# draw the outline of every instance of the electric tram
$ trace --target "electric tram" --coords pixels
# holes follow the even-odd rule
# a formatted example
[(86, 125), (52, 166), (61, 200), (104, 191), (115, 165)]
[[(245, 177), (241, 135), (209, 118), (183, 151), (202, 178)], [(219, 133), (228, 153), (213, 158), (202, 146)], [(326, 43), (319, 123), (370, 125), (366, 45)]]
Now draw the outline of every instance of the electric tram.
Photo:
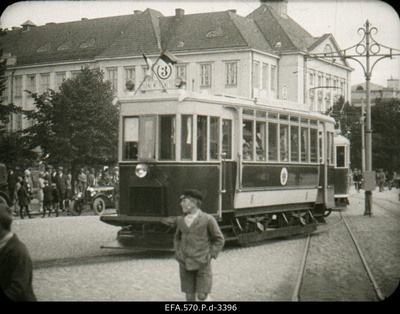
[(345, 209), (348, 204), (349, 206), (349, 190), (351, 182), (350, 171), (350, 141), (345, 137), (338, 133), (336, 133), (334, 139), (334, 147), (336, 155), (334, 173), (334, 178), (335, 202), (335, 208), (339, 210), (341, 209)]
[(149, 249), (172, 249), (176, 218), (181, 215), (180, 197), (186, 189), (198, 189), (204, 196), (202, 210), (216, 217), (227, 242), (235, 241), (242, 245), (278, 237), (312, 233), (335, 206), (334, 175), (335, 169), (334, 130), (334, 119), (328, 116), (302, 109), (301, 105), (277, 100), (273, 103), (227, 96), (199, 94), (182, 90), (176, 93), (144, 94), (120, 100), (119, 168), (120, 172), (119, 205), (116, 215), (104, 215), (100, 217), (102, 222), (121, 227), (115, 242), (104, 247), (144, 248)]

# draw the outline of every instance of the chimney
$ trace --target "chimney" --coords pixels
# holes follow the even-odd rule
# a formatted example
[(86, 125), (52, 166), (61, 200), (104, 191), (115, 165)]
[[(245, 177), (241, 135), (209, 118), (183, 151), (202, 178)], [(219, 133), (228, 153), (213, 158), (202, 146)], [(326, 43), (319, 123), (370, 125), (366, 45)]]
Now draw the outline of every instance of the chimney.
[(287, 19), (287, 9), (288, 1), (290, 0), (260, 0), (261, 3), (264, 3), (272, 8), (277, 14), (283, 18)]
[(143, 12), (139, 10), (134, 10), (134, 14), (139, 14)]
[(228, 10), (228, 11), (234, 14), (236, 14), (237, 10), (235, 9), (232, 9)]
[(175, 17), (176, 20), (181, 20), (179, 19), (183, 18), (184, 14), (184, 10), (179, 8), (178, 8), (174, 11), (176, 12)]

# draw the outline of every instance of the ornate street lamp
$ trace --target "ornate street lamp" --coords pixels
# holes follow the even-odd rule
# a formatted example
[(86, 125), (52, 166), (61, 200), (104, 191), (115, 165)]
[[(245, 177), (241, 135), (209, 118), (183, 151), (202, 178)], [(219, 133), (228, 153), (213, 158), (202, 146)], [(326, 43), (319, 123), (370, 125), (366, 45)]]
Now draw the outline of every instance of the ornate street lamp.
[[(334, 57), (334, 56), (346, 59), (351, 59), (359, 63), (363, 69), (366, 82), (366, 112), (365, 135), (365, 171), (363, 175), (364, 180), (365, 200), (365, 208), (364, 215), (372, 216), (372, 191), (375, 190), (375, 173), (372, 169), (372, 141), (371, 118), (370, 84), (373, 68), (382, 59), (400, 55), (400, 50), (383, 45), (379, 43), (373, 38), (372, 33), (376, 33), (379, 31), (374, 27), (370, 28), (371, 25), (368, 19), (365, 24), (365, 28), (359, 28), (358, 33), (363, 35), (363, 38), (355, 45), (339, 52), (339, 56), (336, 52), (329, 53), (313, 54), (308, 55), (308, 57), (315, 58)], [(365, 65), (358, 60), (358, 58), (365, 58)], [(379, 59), (376, 59), (371, 63), (371, 57), (376, 57)], [(354, 52), (352, 54), (348, 54), (349, 50)], [(386, 50), (386, 53), (381, 51), (382, 48)]]

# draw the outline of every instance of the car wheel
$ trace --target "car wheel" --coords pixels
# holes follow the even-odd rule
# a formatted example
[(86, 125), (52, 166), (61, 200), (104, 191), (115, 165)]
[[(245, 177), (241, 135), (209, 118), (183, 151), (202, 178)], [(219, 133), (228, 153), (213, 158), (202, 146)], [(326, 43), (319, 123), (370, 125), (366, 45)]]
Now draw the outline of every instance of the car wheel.
[(69, 203), (69, 211), (71, 215), (75, 216), (79, 216), (81, 214), (81, 210), (79, 210), (78, 206), (80, 205), (75, 201), (77, 200), (71, 200)]
[(92, 204), (92, 208), (94, 212), (96, 215), (100, 215), (104, 212), (106, 205), (104, 200), (100, 197), (99, 197), (95, 199)]

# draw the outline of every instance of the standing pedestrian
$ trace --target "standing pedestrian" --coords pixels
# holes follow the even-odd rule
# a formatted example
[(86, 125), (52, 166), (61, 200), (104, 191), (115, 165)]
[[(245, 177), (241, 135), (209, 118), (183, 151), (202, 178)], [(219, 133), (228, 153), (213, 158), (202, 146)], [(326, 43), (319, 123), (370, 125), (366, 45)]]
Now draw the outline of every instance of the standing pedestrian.
[(179, 263), (181, 286), (181, 291), (185, 293), (187, 301), (195, 301), (196, 297), (202, 301), (206, 300), (211, 291), (212, 285), (212, 279), (211, 258), (216, 259), (219, 253), (223, 248), (225, 240), (216, 220), (213, 216), (202, 211), (201, 208), (203, 197), (199, 191), (195, 190), (187, 190), (181, 197), (181, 204), (184, 215), (177, 219), (177, 228), (174, 239), (174, 246), (177, 259)]
[(383, 192), (384, 191), (384, 187), (386, 180), (386, 176), (382, 168), (381, 168), (377, 176), (379, 188), (379, 192)]
[(21, 219), (24, 219), (23, 211), (24, 209), (29, 218), (32, 218), (29, 211), (29, 200), (28, 202), (29, 197), (28, 190), (27, 192), (26, 186), (26, 182), (22, 180), (20, 183), (20, 186), (17, 193), (18, 197), (18, 203), (20, 207), (20, 215)]
[(66, 204), (66, 209), (68, 212), (70, 200), (72, 199), (72, 177), (71, 173), (68, 173), (66, 176), (66, 196), (65, 194), (66, 199), (65, 206)]
[(77, 178), (77, 183), (76, 190), (79, 192), (85, 193), (85, 192), (87, 185), (87, 178), (85, 173), (85, 169), (83, 168), (81, 168), (80, 173)]
[(49, 185), (49, 183), (46, 179), (44, 182), (43, 195), (43, 213), (42, 218), (44, 218), (46, 213), (46, 210), (48, 210), (48, 216), (50, 217), (51, 212), (52, 208), (53, 198), (53, 193), (52, 189)]
[(15, 190), (17, 182), (17, 174), (12, 167), (9, 169), (8, 178), (8, 186), (9, 196), (11, 204), (14, 204), (15, 200)]
[(353, 180), (358, 194), (359, 192), (361, 187), (362, 181), (362, 175), (361, 170), (355, 169), (354, 171)]
[(37, 301), (36, 297), (33, 290), (33, 278), (32, 261), (29, 253), (26, 247), (11, 230), (11, 226), (13, 218), (10, 208), (5, 204), (0, 204), (0, 282), (0, 286), (6, 297), (13, 301)]
[(64, 173), (63, 167), (58, 167), (58, 171), (56, 179), (56, 185), (59, 192), (59, 198), (60, 200), (59, 207), (63, 212), (65, 211), (64, 207), (64, 203), (66, 194), (66, 177)]
[(43, 212), (43, 203), (44, 199), (43, 188), (45, 187), (44, 183), (45, 179), (45, 173), (42, 171), (39, 172), (38, 185), (39, 189), (38, 190), (39, 210), (40, 213)]
[(53, 201), (52, 199), (53, 205), (53, 211), (54, 209), (56, 213), (56, 217), (58, 217), (59, 213), (58, 214), (60, 198), (59, 191), (57, 188), (57, 187), (56, 183), (52, 183), (51, 188), (52, 186), (52, 193)]
[(87, 183), (88, 187), (95, 187), (95, 169), (93, 168), (92, 167), (87, 175)]

